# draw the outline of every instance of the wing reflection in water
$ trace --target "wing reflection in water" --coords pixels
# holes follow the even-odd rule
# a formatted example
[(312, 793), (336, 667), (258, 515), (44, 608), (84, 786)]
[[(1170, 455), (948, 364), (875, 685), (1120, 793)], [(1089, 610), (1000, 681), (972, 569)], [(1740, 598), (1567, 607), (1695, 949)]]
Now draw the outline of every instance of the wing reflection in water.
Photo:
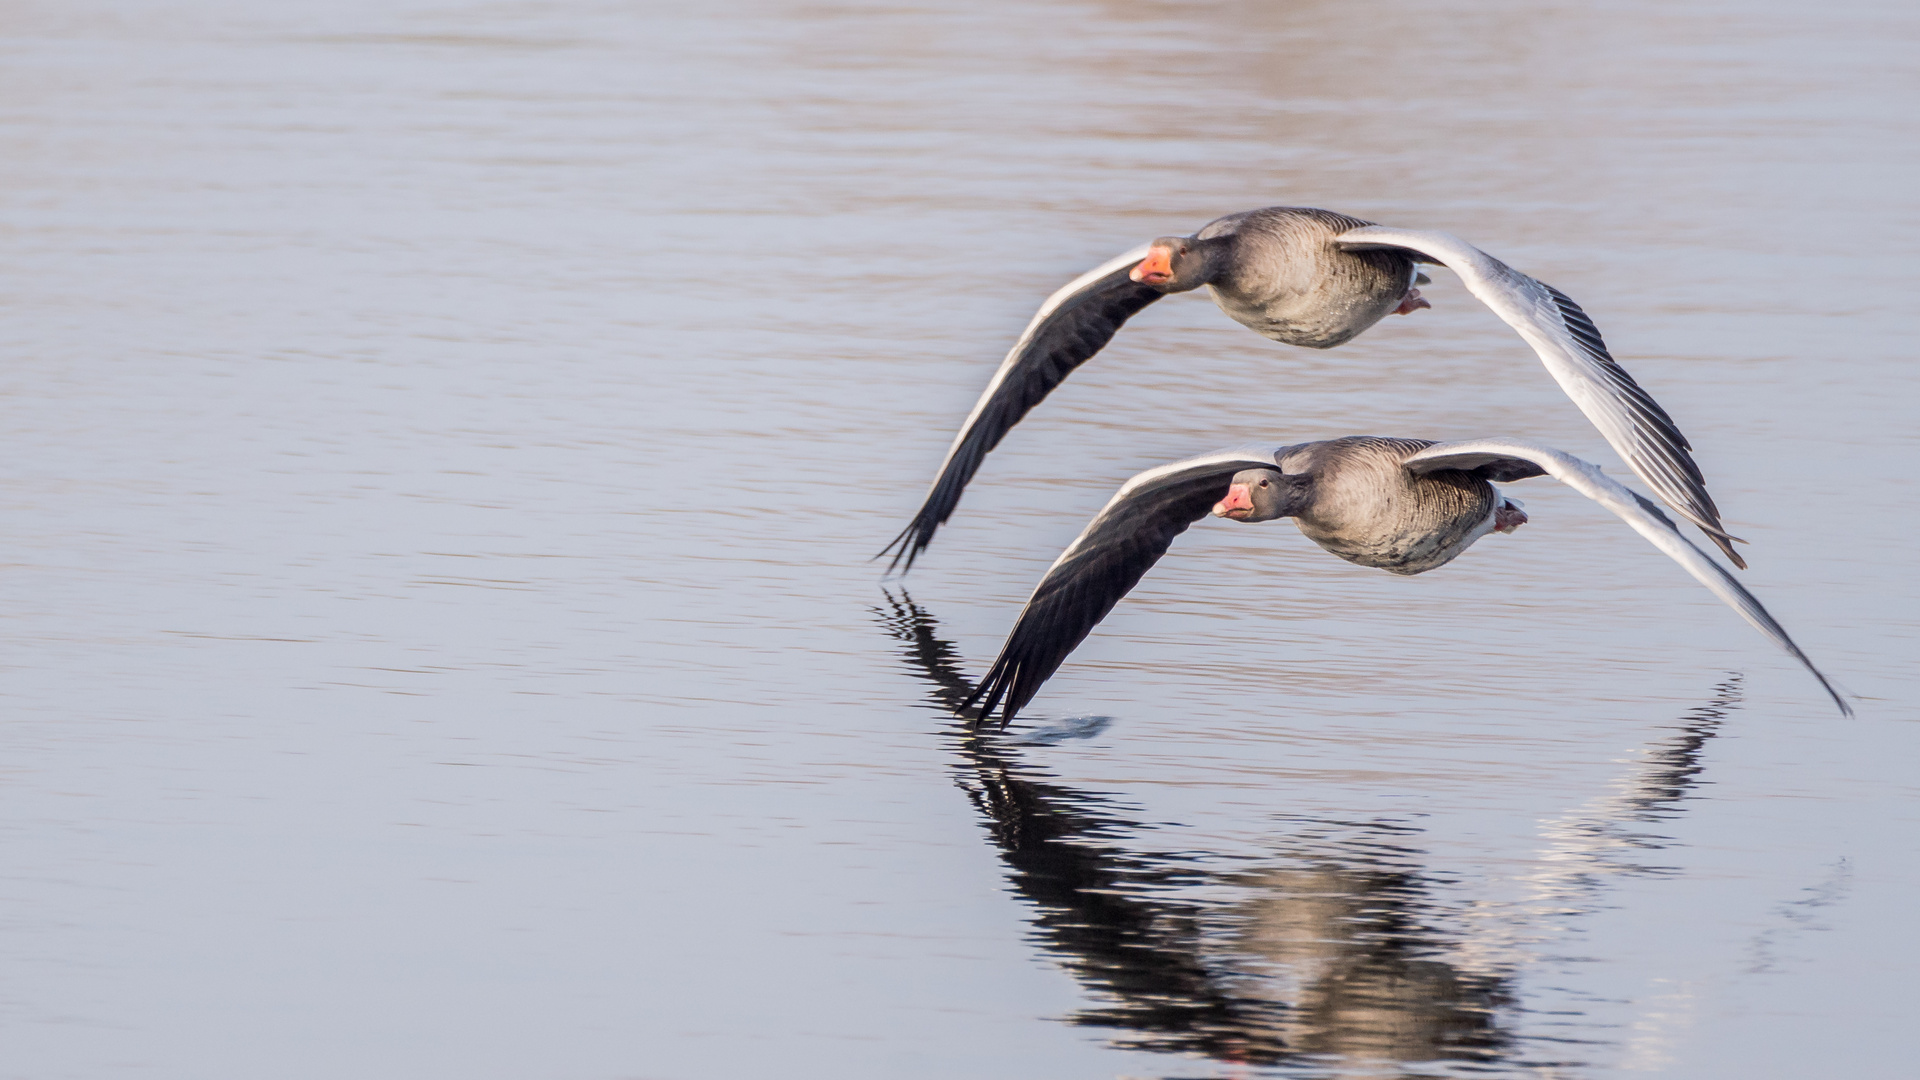
[[(1495, 1022), (1495, 1010), (1507, 997), (1500, 975), (1467, 973), (1435, 958), (1449, 947), (1429, 926), (1424, 882), (1405, 826), (1368, 824), (1326, 825), (1299, 842), (1299, 850), (1259, 868), (1213, 868), (1194, 858), (1128, 850), (1126, 839), (1142, 829), (1109, 799), (1060, 785), (1020, 759), (1017, 746), (973, 731), (957, 718), (948, 733), (957, 741), (959, 783), (980, 810), (1018, 893), (1035, 905), (1034, 926), (1043, 946), (1105, 1003), (1070, 1017), (1076, 1023), (1119, 1030), (1118, 1042), (1131, 1048), (1203, 1055), (1224, 1062), (1267, 1064), (1318, 1056), (1394, 1061), (1489, 1060), (1508, 1043)], [(894, 602), (880, 614), (928, 682), (933, 703), (950, 714), (972, 690), (949, 643), (936, 636), (934, 619), (909, 599)]]
[[(1549, 1062), (1521, 1060), (1522, 1041), (1501, 1022), (1515, 1002), (1514, 973), (1524, 966), (1532, 928), (1513, 925), (1540, 910), (1528, 904), (1504, 921), (1466, 915), (1459, 902), (1439, 900), (1414, 828), (1399, 823), (1298, 821), (1258, 859), (1145, 851), (1136, 838), (1149, 830), (1109, 797), (1070, 788), (1022, 759), (1020, 746), (955, 718), (943, 733), (955, 744), (957, 782), (976, 806), (1019, 895), (1030, 903), (1036, 941), (1100, 1002), (1067, 1018), (1073, 1023), (1109, 1029), (1124, 1048), (1203, 1056), (1223, 1063), (1372, 1066), (1420, 1062), (1541, 1067)], [(1598, 890), (1602, 873), (1645, 870), (1618, 857), (1620, 847), (1660, 847), (1659, 838), (1629, 834), (1622, 822), (1654, 820), (1681, 799), (1699, 771), (1699, 753), (1734, 700), (1731, 682), (1674, 737), (1657, 743), (1619, 793), (1561, 821), (1541, 857), (1556, 871), (1532, 882), (1532, 900), (1552, 894), (1557, 919), (1590, 907), (1578, 893)], [(930, 705), (951, 717), (974, 688), (933, 618), (910, 598), (888, 596), (888, 606), (873, 609), (927, 684)]]

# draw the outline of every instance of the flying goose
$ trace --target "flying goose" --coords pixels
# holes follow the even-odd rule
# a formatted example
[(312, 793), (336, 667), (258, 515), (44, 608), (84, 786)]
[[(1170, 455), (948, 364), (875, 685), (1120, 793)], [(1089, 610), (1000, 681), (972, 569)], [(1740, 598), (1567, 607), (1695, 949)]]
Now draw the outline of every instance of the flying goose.
[(1023, 709), (1073, 650), (1162, 556), (1178, 534), (1209, 514), (1247, 523), (1291, 516), (1306, 536), (1344, 560), (1407, 576), (1444, 566), (1488, 532), (1511, 532), (1529, 520), (1520, 504), (1491, 485), (1548, 474), (1608, 508), (1677, 562), (1754, 626), (1806, 666), (1846, 716), (1853, 711), (1761, 604), (1723, 568), (1687, 539), (1657, 505), (1603, 474), (1597, 466), (1550, 447), (1508, 437), (1448, 443), (1362, 436), (1278, 447), (1226, 450), (1149, 470), (1130, 479), (1050, 568), (1029, 598), (991, 670), (965, 705), (984, 701), (981, 720), (1003, 705), (1003, 724)]
[(1161, 237), (1090, 270), (1048, 297), (1009, 352), (960, 428), (919, 511), (881, 554), (893, 554), (892, 567), (911, 564), (954, 510), (964, 489), (986, 456), (1017, 422), (1080, 365), (1106, 345), (1127, 319), (1166, 294), (1207, 287), (1224, 313), (1266, 337), (1288, 344), (1324, 349), (1343, 344), (1391, 313), (1406, 314), (1431, 305), (1419, 295), (1417, 263), (1443, 264), (1531, 345), (1554, 378), (1627, 463), (1671, 507), (1703, 530), (1738, 568), (1747, 566), (1733, 548), (1686, 439), (1663, 408), (1611, 358), (1595, 325), (1571, 298), (1447, 233), (1388, 228), (1322, 209), (1274, 207), (1217, 218), (1190, 237)]

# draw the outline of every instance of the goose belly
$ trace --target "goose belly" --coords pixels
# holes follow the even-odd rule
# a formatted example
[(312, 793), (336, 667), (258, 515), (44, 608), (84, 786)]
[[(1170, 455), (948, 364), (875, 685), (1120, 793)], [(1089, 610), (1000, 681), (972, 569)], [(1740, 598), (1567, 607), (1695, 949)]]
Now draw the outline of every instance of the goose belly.
[(1216, 303), (1229, 317), (1270, 339), (1297, 346), (1331, 349), (1365, 331), (1399, 306), (1414, 278), (1412, 259), (1397, 252), (1350, 253), (1336, 249), (1330, 241), (1347, 226), (1325, 221), (1305, 225), (1296, 220), (1239, 240), (1233, 269), (1208, 287)]
[(1326, 350), (1341, 345), (1377, 323), (1397, 307), (1405, 289), (1398, 288), (1377, 294), (1355, 293), (1328, 295), (1319, 291), (1287, 294), (1264, 302), (1249, 302), (1209, 286), (1216, 304), (1231, 318), (1263, 336), (1285, 344)]
[(1495, 527), (1495, 515), (1489, 510), (1482, 518), (1467, 520), (1454, 527), (1441, 529), (1419, 528), (1385, 531), (1323, 530), (1304, 520), (1296, 521), (1302, 532), (1324, 549), (1349, 562), (1407, 576), (1426, 572), (1447, 564)]

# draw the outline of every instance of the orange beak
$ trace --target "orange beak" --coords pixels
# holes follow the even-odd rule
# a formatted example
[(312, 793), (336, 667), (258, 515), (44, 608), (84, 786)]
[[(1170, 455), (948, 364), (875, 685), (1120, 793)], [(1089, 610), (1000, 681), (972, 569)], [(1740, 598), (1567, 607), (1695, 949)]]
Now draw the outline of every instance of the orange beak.
[(1146, 258), (1131, 270), (1129, 276), (1132, 281), (1152, 285), (1162, 285), (1171, 282), (1173, 278), (1170, 262), (1172, 251), (1165, 247), (1156, 246), (1151, 248)]
[(1231, 518), (1238, 514), (1251, 513), (1254, 509), (1248, 484), (1232, 484), (1225, 498), (1214, 505), (1212, 512), (1215, 516)]

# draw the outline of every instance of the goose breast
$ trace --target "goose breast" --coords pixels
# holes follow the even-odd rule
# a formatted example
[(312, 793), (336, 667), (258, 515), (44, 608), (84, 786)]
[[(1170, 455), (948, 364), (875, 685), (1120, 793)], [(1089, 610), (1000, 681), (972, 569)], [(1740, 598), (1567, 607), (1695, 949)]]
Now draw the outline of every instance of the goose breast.
[(1199, 230), (1198, 239), (1232, 236), (1234, 249), (1219, 278), (1207, 287), (1215, 302), (1226, 315), (1269, 339), (1292, 345), (1326, 350), (1345, 343), (1396, 310), (1407, 293), (1413, 274), (1413, 260), (1403, 252), (1383, 250), (1347, 251), (1335, 243), (1342, 234), (1368, 224), (1358, 219), (1322, 210), (1299, 208), (1270, 208), (1225, 216)]
[(1422, 475), (1409, 472), (1401, 462), (1431, 444), (1419, 440), (1355, 437), (1314, 444), (1282, 457), (1283, 471), (1310, 473), (1313, 486), (1309, 507), (1294, 519), (1301, 532), (1334, 555), (1356, 564), (1403, 575), (1419, 574), (1445, 565), (1494, 528), (1496, 492), (1488, 482), (1462, 470), (1438, 470)]

